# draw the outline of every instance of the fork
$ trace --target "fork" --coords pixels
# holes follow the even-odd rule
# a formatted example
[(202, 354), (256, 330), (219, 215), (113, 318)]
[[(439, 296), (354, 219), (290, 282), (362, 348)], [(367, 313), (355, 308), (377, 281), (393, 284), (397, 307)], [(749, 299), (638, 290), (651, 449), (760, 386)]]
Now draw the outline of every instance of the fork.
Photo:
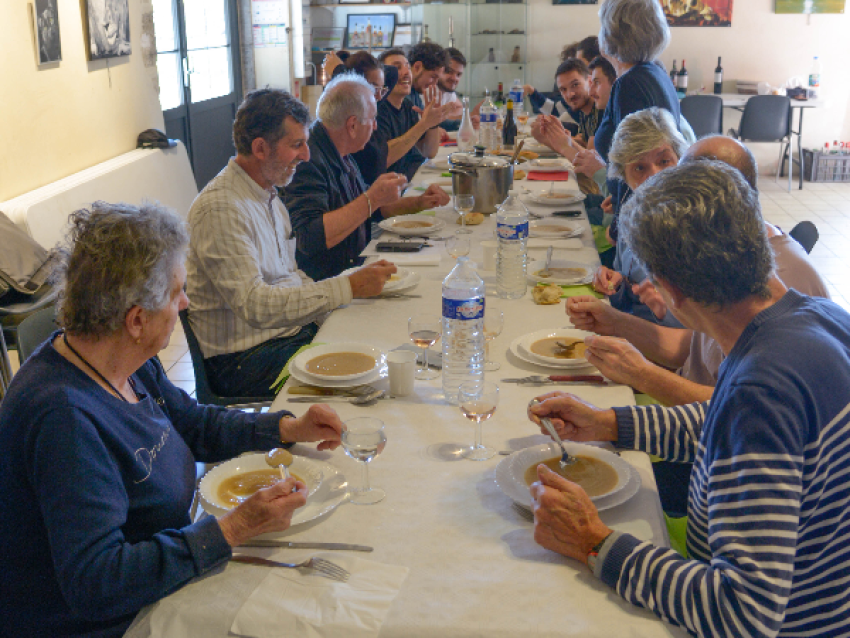
[(350, 576), (348, 571), (332, 562), (322, 558), (314, 557), (309, 558), (299, 563), (287, 563), (249, 555), (239, 554), (231, 555), (230, 561), (267, 566), (310, 570), (330, 579), (342, 582), (347, 582)]

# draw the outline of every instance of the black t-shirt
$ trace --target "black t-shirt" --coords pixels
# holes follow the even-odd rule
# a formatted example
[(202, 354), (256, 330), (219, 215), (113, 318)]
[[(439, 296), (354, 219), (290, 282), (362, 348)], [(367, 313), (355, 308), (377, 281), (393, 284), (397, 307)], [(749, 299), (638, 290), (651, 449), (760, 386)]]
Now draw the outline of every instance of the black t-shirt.
[[(400, 108), (396, 108), (387, 100), (382, 100), (378, 105), (378, 129), (376, 133), (388, 141), (399, 137), (403, 135), (419, 122), (419, 116), (413, 109), (410, 101), (404, 100)], [(404, 174), (408, 180), (412, 179), (421, 164), (427, 159), (415, 145), (399, 160), (387, 168), (387, 172), (394, 172)]]

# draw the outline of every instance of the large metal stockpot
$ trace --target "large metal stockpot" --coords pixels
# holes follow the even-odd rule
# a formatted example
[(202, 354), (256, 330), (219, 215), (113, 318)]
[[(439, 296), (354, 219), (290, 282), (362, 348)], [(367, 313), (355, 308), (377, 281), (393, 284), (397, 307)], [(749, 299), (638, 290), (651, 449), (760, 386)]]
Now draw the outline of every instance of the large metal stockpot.
[(487, 214), (494, 213), (507, 197), (513, 182), (513, 167), (509, 158), (484, 154), (484, 147), (476, 147), (475, 153), (457, 152), (450, 155), (449, 160), (451, 167), (453, 190), (454, 195), (472, 194), (474, 198), (473, 211)]

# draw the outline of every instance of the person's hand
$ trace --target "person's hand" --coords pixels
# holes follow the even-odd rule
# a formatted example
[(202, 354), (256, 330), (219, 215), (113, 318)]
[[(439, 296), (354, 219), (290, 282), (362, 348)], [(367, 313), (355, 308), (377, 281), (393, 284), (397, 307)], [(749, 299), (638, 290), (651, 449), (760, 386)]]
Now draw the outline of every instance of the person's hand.
[[(471, 109), (470, 114), (471, 116), (475, 117), (479, 117), (480, 115), (480, 109), (483, 104), (485, 100), (486, 99), (482, 99)], [(480, 122), (480, 117), (479, 120)]]
[[(613, 210), (612, 196), (609, 196), (604, 199), (600, 205), (601, 208), (604, 214), (608, 214), (613, 215), (614, 211)], [(610, 235), (606, 227), (606, 238), (608, 239), (609, 243), (613, 244)]]
[(220, 518), (218, 522), (225, 539), (231, 546), (235, 547), (256, 536), (267, 532), (284, 531), (290, 527), (293, 514), (296, 509), (305, 505), (307, 498), (307, 487), (303, 482), (290, 478), (283, 481), (279, 481), (270, 487), (261, 489)]
[(648, 306), (658, 320), (663, 320), (667, 313), (667, 305), (663, 298), (653, 284), (647, 279), (639, 284), (632, 285), (632, 292), (639, 297), (640, 302)]
[(474, 130), (478, 130), (480, 126), (480, 115), (478, 114), (473, 114), (475, 115), (470, 115), (470, 120), (472, 124)]
[(366, 298), (379, 295), (382, 291), (386, 283), (397, 270), (396, 265), (385, 260), (380, 260), (363, 267), (348, 276), (354, 298)]
[(528, 84), (524, 84), (526, 85), (523, 85), (523, 92), (524, 96), (528, 96), (534, 93), (535, 89), (532, 85)]
[(435, 84), (428, 87), (424, 90), (422, 94), (423, 102), (427, 104), (435, 101), (438, 105), (441, 103), (441, 92), (438, 86)]
[(614, 294), (624, 279), (622, 274), (604, 266), (600, 266), (595, 273), (592, 284), (594, 289), (598, 292), (607, 296), (610, 296)]
[(448, 143), (451, 139), (447, 131), (441, 128), (439, 129), (440, 135), (440, 144)]
[(606, 377), (617, 383), (633, 386), (639, 384), (641, 378), (645, 378), (645, 372), (652, 364), (630, 343), (624, 339), (607, 336), (588, 336), (585, 341), (586, 347), (586, 357), (589, 363), (593, 365)]
[(616, 441), (618, 436), (616, 415), (612, 409), (603, 410), (571, 394), (559, 391), (554, 391), (538, 397), (528, 405), (527, 412), (529, 419), (540, 426), (541, 433), (548, 434), (540, 422), (540, 417), (548, 417), (562, 439), (574, 441)]
[(447, 119), (454, 120), (458, 120), (462, 118), (463, 110), (463, 104), (457, 100), (450, 101), (445, 106), (447, 110), (446, 115)]
[(384, 173), (377, 178), (370, 188), (366, 192), (372, 205), (373, 211), (387, 204), (395, 203), (400, 197), (402, 189), (407, 185), (407, 180), (405, 176), (395, 173)]
[(336, 53), (332, 51), (327, 54), (323, 60), (322, 67), (323, 76), (328, 83), (332, 77), (332, 75), (335, 68), (343, 64), (342, 60), (338, 57)]
[(587, 564), (587, 558), (591, 550), (612, 532), (600, 519), (596, 508), (584, 490), (578, 485), (564, 478), (543, 465), (539, 465), (537, 469), (538, 481), (531, 485), (530, 492), (534, 501), (533, 508), (535, 521), (534, 538), (536, 542), (545, 548)]
[(576, 328), (602, 335), (614, 335), (616, 330), (616, 319), (618, 311), (594, 296), (586, 295), (568, 297), (566, 305), (566, 312), (572, 323)]
[(572, 146), (572, 138), (570, 133), (563, 126), (557, 117), (542, 115), (537, 118), (541, 120), (540, 133), (541, 138), (540, 141), (559, 153), (564, 154), (564, 149)]
[(419, 202), (417, 206), (421, 210), (438, 207), (445, 206), (451, 201), (451, 197), (439, 186), (435, 184), (431, 184), (422, 195), (417, 198)]
[(574, 168), (576, 173), (584, 174), (591, 178), (599, 169), (606, 168), (606, 164), (597, 151), (593, 150), (581, 150), (576, 155), (573, 161)]
[(411, 108), (416, 112), (420, 114), (420, 121), (424, 123), (429, 129), (436, 127), (447, 119), (452, 107), (451, 103), (446, 105), (440, 106), (438, 101), (434, 100), (426, 103), (424, 109), (415, 106)]
[(324, 404), (317, 404), (311, 406), (301, 417), (282, 417), (280, 425), (280, 437), (282, 441), (291, 442), (314, 442), (319, 441), (318, 450), (334, 450), (340, 445), (342, 432), (344, 427), (337, 413), (331, 408)]

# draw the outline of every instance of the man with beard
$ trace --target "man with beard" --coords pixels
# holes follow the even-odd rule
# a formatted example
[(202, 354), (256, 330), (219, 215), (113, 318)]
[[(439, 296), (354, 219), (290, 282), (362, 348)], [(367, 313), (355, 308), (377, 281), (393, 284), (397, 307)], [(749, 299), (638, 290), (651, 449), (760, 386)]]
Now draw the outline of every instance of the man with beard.
[(186, 263), (190, 321), (205, 358), (206, 373), (215, 392), (231, 396), (273, 397), (270, 386), (293, 353), (313, 339), (321, 319), (330, 311), (354, 299), (378, 295), (396, 267), (382, 260), (351, 275), (314, 282), (297, 268), (291, 220), (274, 187), (288, 185), (299, 163), (310, 159), (307, 107), (285, 91), (273, 89), (259, 89), (248, 94), (238, 109), (232, 131), (237, 154), (197, 197), (189, 212), (190, 248)]
[(455, 131), (460, 128), (463, 106), (456, 94), (456, 90), (465, 69), (467, 62), (461, 51), (453, 47), (445, 49), (446, 63), (437, 81), (436, 85), (425, 91), (424, 96), (426, 102), (436, 101), (440, 106), (451, 105), (451, 111), (447, 115), (448, 119), (441, 124), (441, 128), (446, 131)]
[(435, 86), (442, 74), (446, 63), (446, 53), (442, 46), (432, 42), (422, 42), (412, 47), (407, 57), (411, 69), (412, 89), (406, 99), (412, 103), (414, 107), (420, 109), (424, 108), (423, 94)]

